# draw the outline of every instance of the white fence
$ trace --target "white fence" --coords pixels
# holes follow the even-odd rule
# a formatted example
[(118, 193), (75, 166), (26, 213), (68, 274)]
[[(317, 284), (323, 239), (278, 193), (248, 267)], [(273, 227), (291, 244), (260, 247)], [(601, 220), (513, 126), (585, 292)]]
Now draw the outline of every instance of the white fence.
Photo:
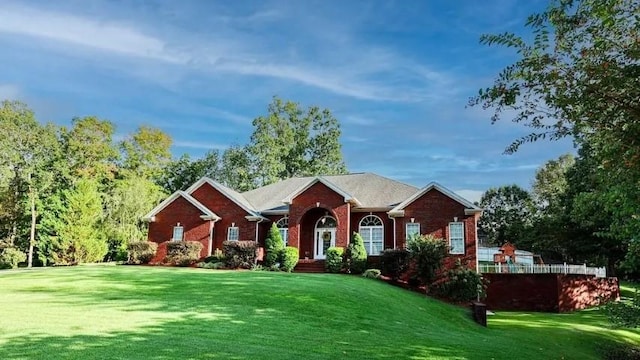
[(585, 265), (554, 264), (499, 264), (479, 264), (479, 273), (508, 273), (531, 274), (570, 274), (591, 275), (602, 278), (606, 277), (606, 267), (589, 267)]
[[(494, 254), (500, 254), (501, 252), (499, 247), (478, 247), (478, 260), (486, 262), (494, 262)], [(533, 253), (528, 251), (520, 250), (515, 250), (515, 258), (516, 263), (521, 264), (534, 264)]]

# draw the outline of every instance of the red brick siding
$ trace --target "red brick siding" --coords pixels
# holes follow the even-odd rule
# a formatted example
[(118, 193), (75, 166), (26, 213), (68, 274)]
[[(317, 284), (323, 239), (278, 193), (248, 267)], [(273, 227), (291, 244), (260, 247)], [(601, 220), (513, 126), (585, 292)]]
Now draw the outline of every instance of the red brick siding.
[(200, 241), (203, 245), (202, 256), (206, 256), (209, 236), (209, 221), (202, 220), (200, 216), (204, 214), (194, 206), (182, 197), (178, 197), (155, 216), (155, 221), (149, 224), (148, 239), (160, 245), (156, 256), (151, 262), (160, 262), (164, 257), (163, 250), (165, 246), (161, 244), (172, 239), (173, 233), (173, 228), (179, 223), (184, 227), (184, 241)]
[[(305, 253), (309, 252), (309, 258), (313, 257), (313, 248), (314, 236), (313, 232), (316, 221), (327, 212), (337, 219), (336, 246), (346, 247), (349, 241), (350, 209), (350, 205), (344, 201), (344, 197), (338, 194), (323, 184), (319, 182), (313, 185), (305, 191), (294, 198), (289, 208), (289, 245), (300, 248), (300, 258), (305, 257)], [(315, 206), (319, 202), (320, 207)]]
[(222, 243), (227, 240), (227, 234), (228, 228), (234, 223), (239, 229), (239, 240), (255, 240), (256, 222), (247, 220), (244, 216), (251, 215), (241, 207), (207, 183), (205, 183), (190, 194), (197, 200), (220, 217), (222, 219), (215, 223), (213, 233), (213, 252), (217, 248), (222, 249)]
[(484, 274), (483, 276), (488, 280), (487, 295), (485, 302), (488, 308), (494, 310), (540, 311), (549, 312), (564, 312), (583, 309), (598, 305), (601, 297), (606, 301), (619, 299), (618, 278), (597, 278), (592, 276), (582, 275), (540, 274)]
[(373, 212), (371, 213), (368, 212), (364, 213), (351, 213), (351, 224), (352, 232), (359, 231), (359, 226), (361, 219), (369, 215), (374, 215), (378, 217), (382, 220), (384, 229), (384, 249), (390, 249), (394, 247), (393, 230), (393, 222), (388, 216), (387, 212)]
[(414, 218), (415, 222), (420, 224), (420, 228), (421, 234), (428, 234), (445, 239), (448, 244), (449, 228), (449, 223), (454, 221), (454, 217), (457, 217), (459, 222), (464, 222), (465, 240), (465, 255), (450, 255), (445, 261), (444, 267), (448, 268), (452, 267), (457, 259), (468, 265), (471, 269), (476, 269), (476, 215), (465, 215), (465, 206), (436, 190), (432, 189), (410, 204), (404, 209), (405, 213), (404, 218), (397, 218), (396, 230), (397, 240), (397, 247), (401, 248), (405, 246), (405, 237), (406, 223), (412, 221), (409, 219)]

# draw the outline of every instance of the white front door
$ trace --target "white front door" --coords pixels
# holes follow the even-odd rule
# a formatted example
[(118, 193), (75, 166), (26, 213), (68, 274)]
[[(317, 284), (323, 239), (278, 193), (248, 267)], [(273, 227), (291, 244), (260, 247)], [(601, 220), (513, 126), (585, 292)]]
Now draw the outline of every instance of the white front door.
[(317, 228), (316, 230), (314, 246), (314, 259), (325, 259), (327, 248), (335, 246), (336, 228)]

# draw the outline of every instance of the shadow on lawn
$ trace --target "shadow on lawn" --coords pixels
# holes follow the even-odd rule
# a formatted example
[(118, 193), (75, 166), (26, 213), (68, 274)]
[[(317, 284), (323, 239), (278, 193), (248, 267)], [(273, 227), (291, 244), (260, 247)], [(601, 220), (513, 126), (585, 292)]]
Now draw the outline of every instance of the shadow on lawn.
[[(52, 302), (84, 308), (109, 307), (122, 311), (148, 311), (155, 314), (173, 314), (172, 318), (159, 318), (151, 325), (96, 335), (74, 334), (67, 336), (53, 336), (49, 334), (31, 334), (27, 336), (9, 337), (0, 346), (0, 359), (49, 358), (91, 359), (120, 358), (132, 359), (219, 358), (248, 359), (305, 358), (309, 359), (338, 358), (387, 359), (405, 358), (420, 359), (437, 358), (460, 359), (485, 359), (490, 352), (497, 359), (518, 358), (522, 351), (533, 354), (544, 345), (562, 350), (565, 334), (580, 330), (578, 341), (593, 349), (593, 342), (619, 341), (613, 333), (600, 334), (595, 330), (600, 319), (596, 313), (580, 313), (582, 328), (576, 329), (573, 321), (562, 322), (562, 314), (553, 319), (535, 314), (505, 314), (490, 320), (489, 329), (480, 328), (470, 321), (451, 318), (449, 324), (459, 323), (451, 329), (431, 329), (429, 324), (416, 324), (407, 318), (407, 326), (387, 327), (395, 333), (369, 335), (355, 339), (354, 334), (362, 332), (365, 325), (374, 332), (379, 324), (365, 307), (357, 317), (346, 318), (335, 305), (361, 301), (352, 281), (332, 283), (337, 289), (330, 293), (318, 293), (318, 283), (326, 281), (331, 277), (288, 274), (229, 272), (192, 269), (158, 268), (153, 275), (136, 267), (119, 267), (113, 270), (81, 268), (63, 270), (52, 269), (58, 282), (50, 285), (38, 284), (20, 287), (18, 291), (51, 295)], [(531, 341), (527, 343), (511, 342), (516, 350), (504, 349), (505, 341), (495, 346), (496, 338), (509, 339), (513, 330), (524, 329)], [(51, 274), (43, 272), (29, 275), (46, 284)], [(482, 343), (486, 349), (473, 348), (467, 342)], [(424, 335), (417, 334), (420, 326), (425, 328)], [(90, 324), (92, 314), (88, 312), (86, 321)], [(559, 354), (569, 358), (571, 354)]]

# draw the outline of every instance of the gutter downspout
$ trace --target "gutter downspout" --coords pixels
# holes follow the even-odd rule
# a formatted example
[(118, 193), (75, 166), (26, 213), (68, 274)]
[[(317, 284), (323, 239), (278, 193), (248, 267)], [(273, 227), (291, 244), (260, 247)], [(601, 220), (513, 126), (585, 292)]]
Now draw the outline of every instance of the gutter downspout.
[(266, 220), (262, 218), (256, 222), (255, 240), (256, 243), (258, 243), (259, 231), (259, 224)]
[(213, 235), (214, 223), (218, 221), (220, 219), (212, 220), (209, 220), (209, 230), (208, 249), (208, 256), (210, 256), (212, 255)]
[(395, 250), (397, 246), (396, 235), (396, 218), (391, 216), (392, 215), (388, 215), (388, 218), (392, 220), (393, 222), (393, 247)]

